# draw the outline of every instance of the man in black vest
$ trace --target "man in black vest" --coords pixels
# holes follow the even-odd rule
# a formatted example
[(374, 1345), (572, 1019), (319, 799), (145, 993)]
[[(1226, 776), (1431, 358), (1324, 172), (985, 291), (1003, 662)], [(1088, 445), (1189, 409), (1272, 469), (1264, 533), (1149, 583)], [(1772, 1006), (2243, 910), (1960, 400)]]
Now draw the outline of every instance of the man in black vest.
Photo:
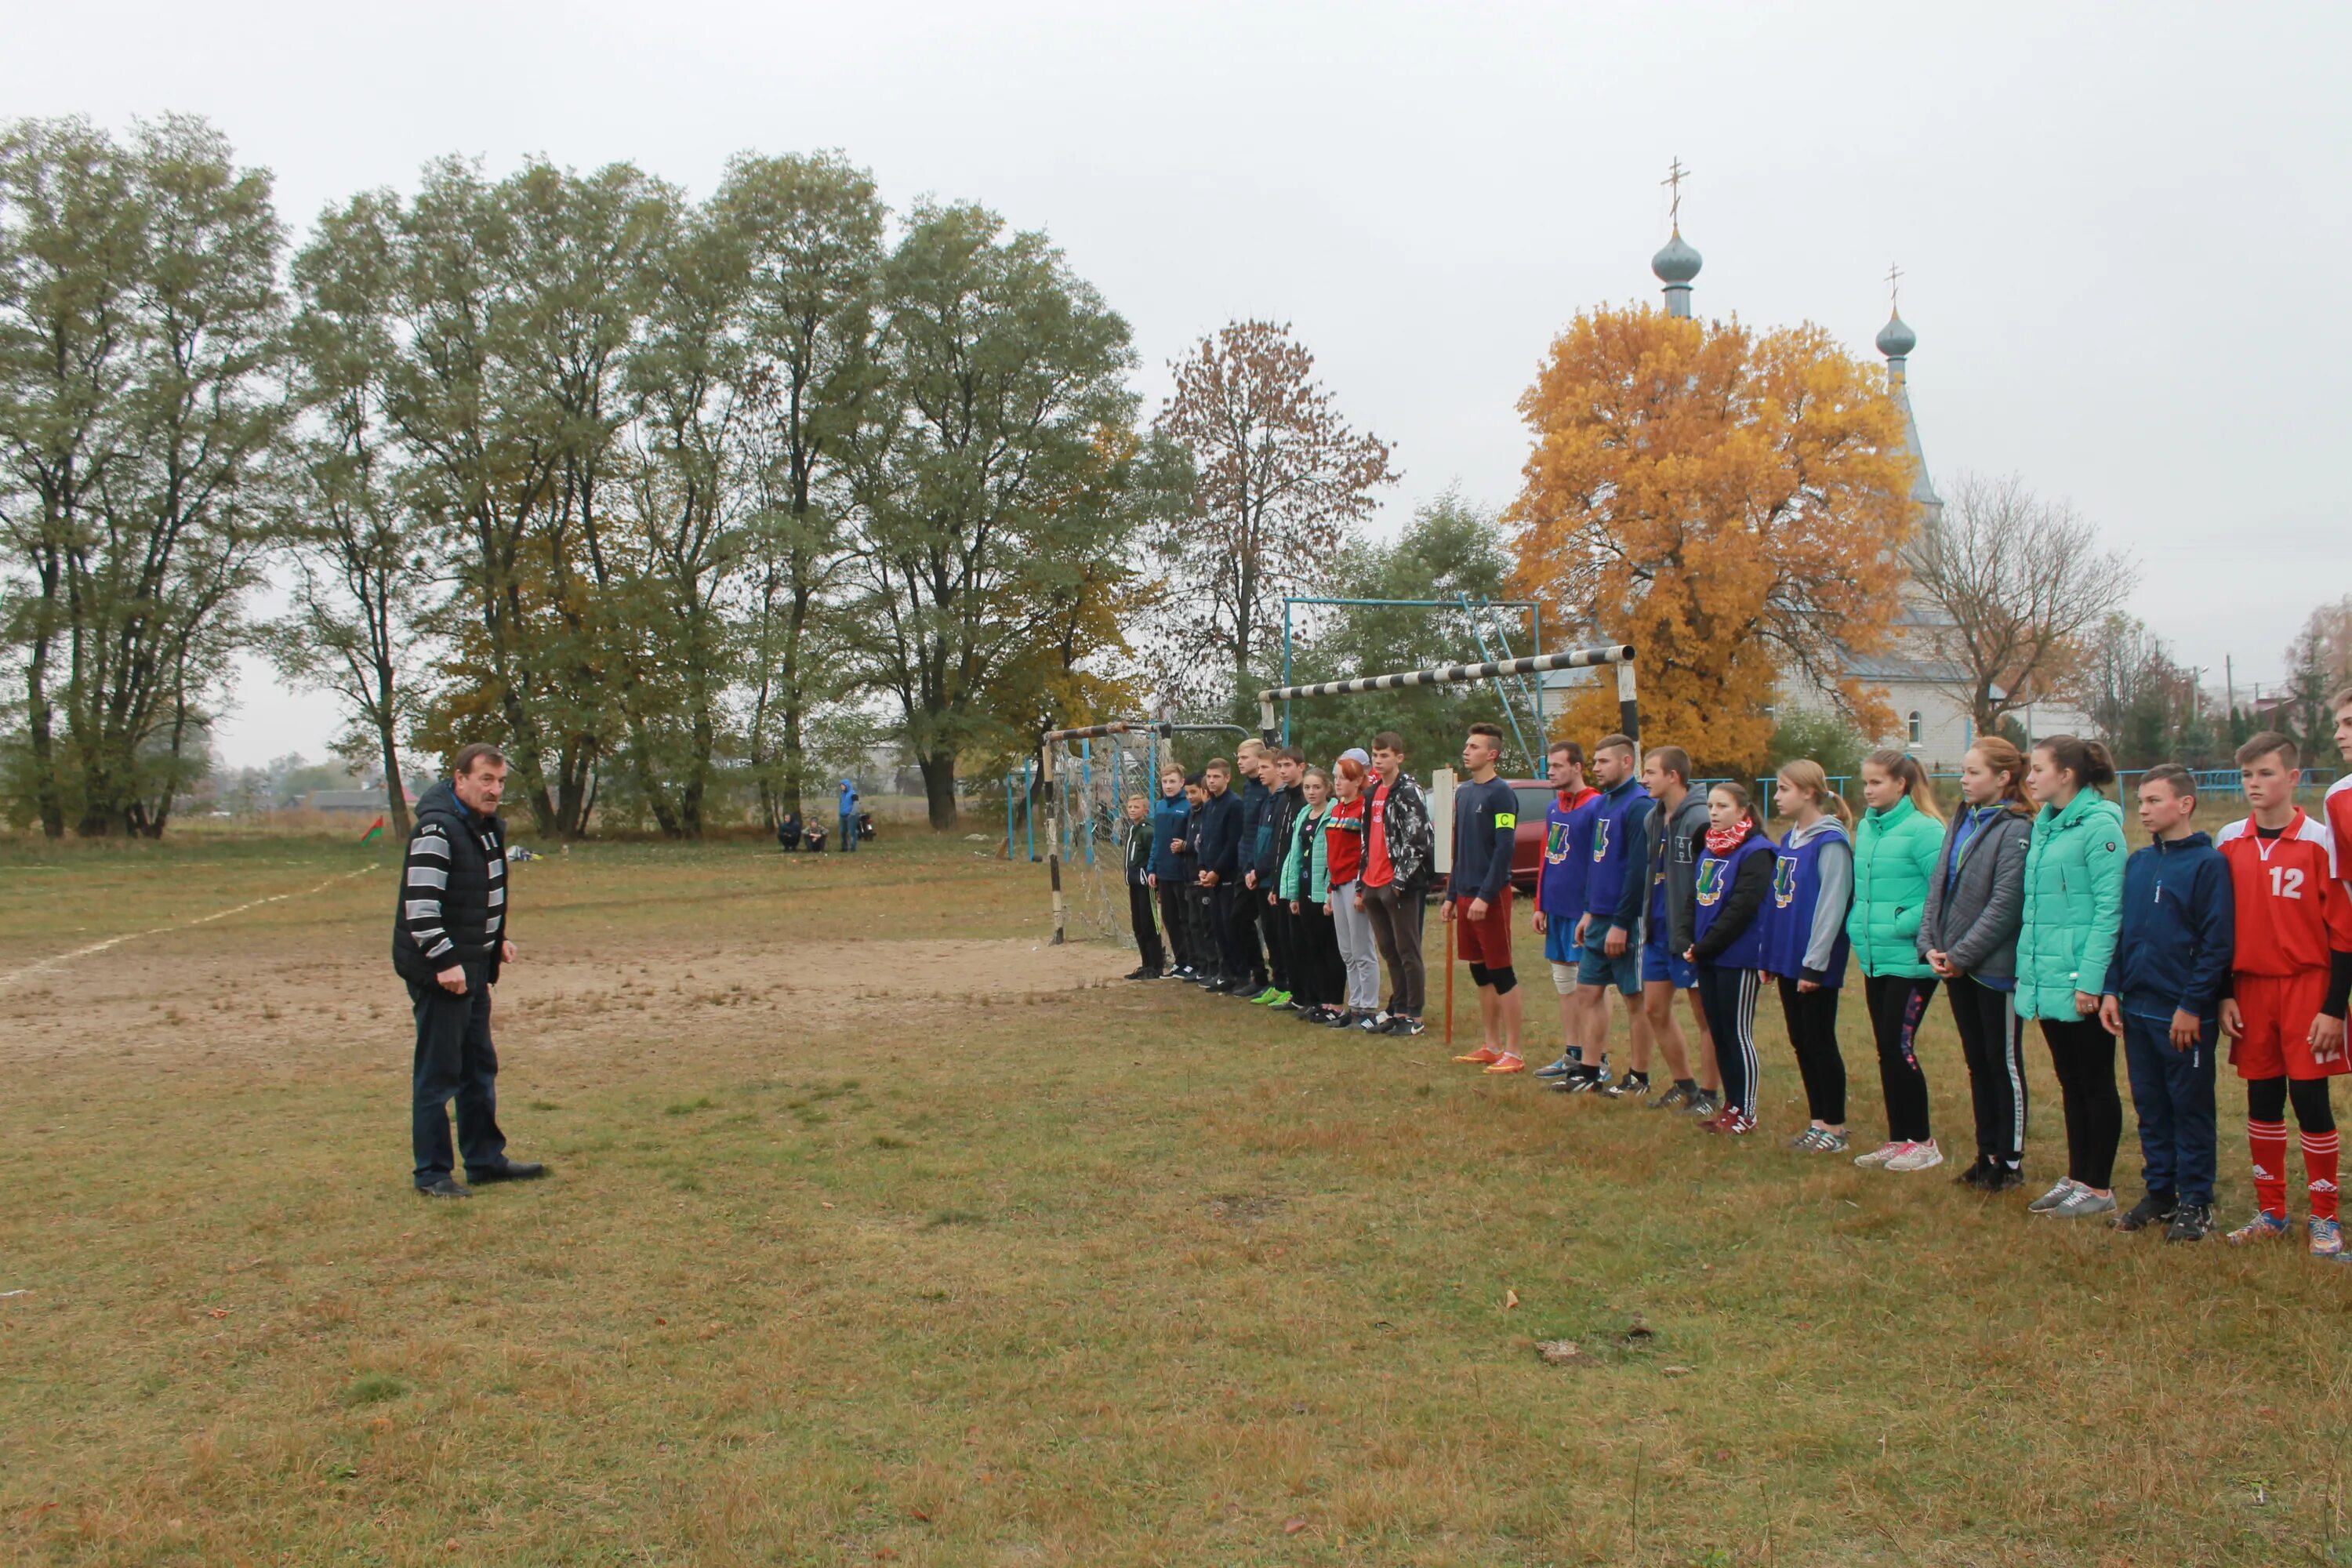
[(433, 785), (419, 800), (402, 873), (394, 939), (394, 966), (409, 989), (416, 1026), (413, 1084), (414, 1180), (418, 1192), (433, 1197), (465, 1198), (472, 1194), (455, 1180), (447, 1107), (453, 1099), (467, 1179), (474, 1183), (532, 1179), (546, 1173), (541, 1164), (508, 1160), (495, 1112), (496, 1057), (490, 1036), (491, 994), (503, 964), (517, 962), (508, 933), (503, 826), (497, 815), (507, 774), (507, 761), (497, 748), (477, 743), (458, 750), (452, 780)]

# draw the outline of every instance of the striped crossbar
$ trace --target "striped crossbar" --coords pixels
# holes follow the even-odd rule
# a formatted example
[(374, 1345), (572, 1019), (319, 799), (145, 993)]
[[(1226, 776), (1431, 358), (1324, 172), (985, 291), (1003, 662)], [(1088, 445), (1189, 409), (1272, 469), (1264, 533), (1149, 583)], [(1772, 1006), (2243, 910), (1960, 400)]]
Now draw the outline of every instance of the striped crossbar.
[(1262, 704), (1303, 698), (1318, 698), (1433, 685), (1484, 680), (1561, 669), (1631, 663), (1635, 656), (1632, 645), (1611, 645), (1475, 664), (1458, 664), (1341, 680), (1270, 689), (1259, 693)]

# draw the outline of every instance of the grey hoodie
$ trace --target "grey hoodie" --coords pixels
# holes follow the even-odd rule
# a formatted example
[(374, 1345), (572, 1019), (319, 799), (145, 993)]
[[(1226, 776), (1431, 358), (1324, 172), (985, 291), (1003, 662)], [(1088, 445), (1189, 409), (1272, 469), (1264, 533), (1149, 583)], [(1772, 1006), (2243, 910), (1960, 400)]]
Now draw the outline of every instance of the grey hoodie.
[(1954, 815), (1931, 878), (1916, 941), (1920, 957), (1943, 950), (1955, 968), (1974, 977), (2012, 980), (2016, 972), (2016, 945), (2021, 921), (2026, 854), (2033, 819), (2024, 814), (2000, 808), (1977, 829), (1967, 845), (1956, 879), (1951, 872), (1954, 846), (1963, 822), (1975, 813), (1967, 809)]
[(1831, 966), (1840, 938), (1843, 936), (1853, 891), (1853, 858), (1849, 832), (1834, 816), (1825, 813), (1810, 826), (1791, 830), (1784, 842), (1792, 849), (1821, 837), (1832, 837), (1840, 843), (1824, 846), (1816, 861), (1820, 889), (1802, 959), (1803, 977), (1822, 981)]
[(1643, 942), (1671, 943), (1670, 951), (1678, 955), (1692, 943), (1695, 929), (1696, 863), (1709, 823), (1706, 792), (1692, 788), (1660, 828), (1663, 807), (1649, 814), (1644, 836), (1651, 884), (1664, 880), (1664, 931), (1654, 931), (1650, 922), (1654, 898), (1644, 900)]

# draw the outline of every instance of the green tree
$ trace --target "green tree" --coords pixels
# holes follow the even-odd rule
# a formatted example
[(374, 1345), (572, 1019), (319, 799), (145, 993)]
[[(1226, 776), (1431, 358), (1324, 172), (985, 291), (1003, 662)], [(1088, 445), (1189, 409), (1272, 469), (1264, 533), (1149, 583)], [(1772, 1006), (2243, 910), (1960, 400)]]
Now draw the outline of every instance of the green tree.
[(1037, 633), (1037, 587), (1052, 574), (1068, 579), (1125, 557), (1131, 509), (1108, 504), (1097, 482), (1105, 445), (1133, 427), (1137, 399), (1124, 379), (1133, 362), (1127, 325), (1038, 233), (1004, 234), (1001, 218), (974, 205), (918, 205), (886, 272), (889, 301), (882, 359), (889, 377), (889, 416), (866, 437), (858, 491), (863, 593), (855, 607), (868, 680), (896, 704), (925, 784), (931, 825), (952, 827), (960, 753), (1003, 744), (1003, 721), (991, 712), (992, 693)]

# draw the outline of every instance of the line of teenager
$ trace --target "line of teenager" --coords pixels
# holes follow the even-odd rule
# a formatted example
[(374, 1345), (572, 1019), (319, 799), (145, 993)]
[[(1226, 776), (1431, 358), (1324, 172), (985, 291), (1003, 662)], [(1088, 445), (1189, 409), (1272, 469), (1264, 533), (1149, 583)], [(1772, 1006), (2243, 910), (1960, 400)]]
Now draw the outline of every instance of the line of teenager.
[[(1423, 952), (1423, 912), (1433, 873), (1433, 837), (1426, 798), (1407, 772), (1402, 738), (1384, 731), (1368, 750), (1350, 749), (1328, 770), (1308, 765), (1301, 751), (1244, 740), (1233, 760), (1214, 758), (1196, 775), (1172, 764), (1163, 771), (1157, 805), (1137, 795), (1124, 803), (1129, 825), (1126, 858), (1131, 919), (1142, 962), (1129, 980), (1173, 978), (1297, 1015), (1303, 1022), (1367, 1033), (1408, 1036), (1423, 1033), (1426, 977)], [(1385, 1005), (1379, 990), (1383, 963), (1391, 979)]]
[[(2194, 829), (2195, 777), (2176, 764), (2148, 769), (2137, 784), (2137, 818), (2152, 842), (2126, 858), (2111, 759), (2098, 742), (2052, 735), (2025, 753), (2000, 737), (1981, 738), (1963, 759), (1959, 808), (1948, 820), (1916, 759), (1890, 749), (1864, 760), (1859, 820), (1814, 762), (1790, 762), (1775, 777), (1775, 809), (1790, 826), (1775, 840), (1743, 785), (1692, 790), (1687, 752), (1605, 736), (1590, 757), (1572, 741), (1555, 744), (1534, 919), (1559, 996), (1565, 1049), (1535, 1075), (1557, 1089), (1685, 1114), (1707, 1131), (1738, 1138), (1757, 1130), (1760, 1071), (1753, 1016), (1765, 986), (1776, 989), (1811, 1118), (1787, 1143), (1806, 1154), (1847, 1152), (1846, 1070), (1834, 1031), (1845, 981), (1858, 971), (1878, 1062), (1888, 1132), (1856, 1165), (1909, 1173), (1945, 1163), (1915, 1042), (1937, 988), (1945, 989), (1969, 1078), (1976, 1153), (1958, 1183), (1990, 1194), (2025, 1184), (2025, 1024), (2042, 1033), (2062, 1092), (2068, 1170), (2029, 1210), (2194, 1241), (2211, 1232), (2217, 1159), (2216, 1071), (2221, 1040), (2245, 1091), (2255, 1213), (2231, 1241), (2288, 1237), (2285, 1111), (2298, 1121), (2313, 1255), (2343, 1259), (2337, 1209), (2338, 1144), (2327, 1086), (2347, 1069), (2345, 1024), (2352, 957), (2352, 775), (2336, 782), (2316, 819), (2294, 805), (2302, 759), (2289, 737), (2264, 731), (2237, 752), (2248, 816), (2211, 837)], [(1364, 773), (1342, 757), (1330, 799), (1321, 772), (1274, 752), (1269, 795), (1298, 795), (1274, 824), (1265, 909), (1301, 991), (1227, 984), (1220, 988), (1376, 1033), (1420, 1031), (1419, 895), (1388, 897), (1387, 934), (1373, 936), (1399, 984), (1375, 1011), (1368, 946), (1359, 989), (1346, 918), (1362, 909), (1363, 864), (1328, 858), (1319, 881), (1316, 845), (1362, 841)], [(1523, 1073), (1522, 1008), (1510, 948), (1516, 793), (1496, 774), (1500, 731), (1476, 724), (1465, 744), (1445, 910), (1478, 993), (1483, 1045), (1455, 1059), (1497, 1074)], [(2145, 1195), (2121, 1210), (2112, 1184), (2123, 1120), (2115, 1062), (2119, 1040), (2139, 1126)], [(1623, 998), (1631, 1061), (1612, 1079), (1606, 1050), (1609, 991)], [(1402, 742), (1384, 733), (1372, 752), (1376, 792), (1403, 782)], [(1428, 881), (1428, 812), (1415, 791), (1412, 876)], [(2338, 748), (2352, 755), (2352, 688), (2330, 700)], [(1396, 952), (1402, 904), (1412, 909), (1409, 990)], [(1687, 997), (1696, 1049), (1676, 1026), (1675, 994)], [(1326, 934), (1336, 937), (1341, 967), (1323, 969)], [(1663, 1058), (1668, 1082), (1653, 1091), (1652, 1059)]]

